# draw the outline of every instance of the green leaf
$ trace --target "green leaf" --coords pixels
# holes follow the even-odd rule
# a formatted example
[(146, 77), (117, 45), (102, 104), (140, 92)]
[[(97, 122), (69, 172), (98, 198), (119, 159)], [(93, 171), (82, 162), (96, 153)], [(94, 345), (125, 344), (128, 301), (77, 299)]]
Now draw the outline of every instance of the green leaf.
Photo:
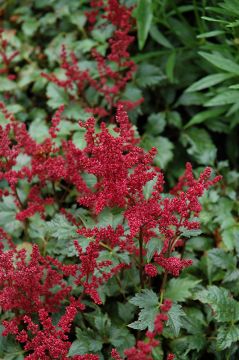
[(134, 318), (135, 309), (134, 305), (133, 305), (129, 303), (122, 303), (118, 302), (118, 313), (120, 318), (126, 323), (127, 323), (132, 320), (133, 316)]
[(217, 333), (217, 348), (220, 352), (221, 351), (232, 346), (230, 345), (235, 342), (239, 341), (239, 326), (233, 325), (228, 326), (224, 325), (225, 326), (220, 326)]
[(34, 139), (39, 143), (41, 143), (48, 137), (49, 137), (48, 127), (45, 121), (39, 117), (38, 117), (30, 123), (29, 132), (30, 136)]
[(22, 30), (25, 35), (30, 37), (34, 35), (36, 31), (39, 26), (40, 25), (38, 20), (34, 18), (28, 18), (27, 21), (24, 22), (22, 26)]
[(201, 39), (202, 38), (207, 38), (216, 36), (224, 34), (225, 32), (221, 30), (214, 30), (212, 31), (206, 32), (199, 35), (197, 35), (197, 38)]
[(226, 228), (221, 232), (222, 240), (227, 250), (232, 251), (238, 242), (239, 238), (239, 227), (236, 223)]
[(193, 125), (199, 124), (204, 122), (208, 120), (208, 119), (215, 118), (224, 112), (224, 109), (220, 108), (216, 108), (216, 109), (207, 110), (199, 113), (192, 117), (190, 121), (184, 126), (185, 129)]
[(149, 331), (153, 331), (154, 329), (154, 324), (155, 318), (158, 313), (159, 309), (155, 307), (153, 308), (145, 308), (140, 310), (138, 320), (133, 322), (128, 325), (128, 327), (139, 330), (144, 330), (148, 328)]
[(50, 107), (54, 109), (58, 108), (59, 106), (63, 104), (67, 104), (69, 100), (69, 97), (66, 91), (63, 89), (52, 83), (49, 83), (47, 87), (47, 95), (49, 98), (48, 102), (47, 102)]
[(173, 51), (170, 55), (166, 64), (166, 72), (167, 76), (171, 83), (173, 83), (175, 79), (174, 78), (174, 70), (176, 63), (176, 53), (174, 52)]
[(150, 34), (151, 36), (156, 42), (165, 47), (168, 48), (172, 49), (173, 47), (173, 46), (164, 35), (157, 27), (156, 25), (152, 25), (150, 29)]
[(8, 79), (7, 77), (1, 76), (0, 79), (0, 92), (11, 91), (16, 89), (17, 87), (17, 86), (16, 82), (13, 81)]
[(158, 113), (152, 113), (148, 118), (147, 124), (146, 127), (147, 131), (151, 134), (156, 135), (160, 134), (164, 129), (166, 125), (166, 119), (165, 121), (166, 115), (166, 113), (162, 112)]
[(200, 308), (192, 307), (187, 307), (186, 309), (185, 307), (185, 312), (186, 316), (182, 319), (183, 324), (182, 327), (187, 330), (188, 333), (198, 335), (204, 333), (204, 328), (207, 324), (205, 320), (204, 314)]
[(214, 248), (215, 249), (211, 249), (208, 253), (208, 256), (212, 263), (219, 268), (225, 269), (232, 270), (236, 267), (236, 258), (230, 253), (222, 249)]
[(0, 360), (23, 360), (24, 358), (24, 350), (22, 350), (19, 344), (14, 340), (12, 336), (8, 335), (9, 336), (2, 336), (2, 331), (3, 333), (4, 328), (1, 324), (0, 326)]
[(142, 50), (147, 39), (148, 35), (151, 25), (153, 17), (152, 8), (152, 1), (150, 0), (138, 0), (138, 2), (135, 14), (136, 19), (137, 23), (137, 29), (138, 37), (139, 49)]
[(186, 316), (185, 312), (182, 310), (182, 306), (177, 304), (173, 304), (171, 308), (167, 314), (168, 316), (167, 326), (169, 326), (171, 331), (172, 331), (174, 336), (177, 337), (178, 337), (180, 330), (180, 329), (182, 326), (182, 318)]
[(181, 134), (181, 141), (184, 146), (189, 145), (191, 147), (187, 147), (188, 154), (192, 156), (199, 164), (208, 165), (213, 165), (216, 157), (217, 150), (210, 137), (207, 131), (203, 129), (193, 127)]
[(99, 335), (94, 332), (93, 330), (89, 329), (85, 331), (80, 330), (82, 329), (76, 328), (77, 338), (77, 340), (73, 341), (68, 353), (68, 356), (80, 355), (91, 352), (96, 352), (101, 350), (103, 345), (102, 341), (99, 336)]
[(186, 90), (186, 92), (192, 92), (201, 90), (206, 89), (228, 79), (233, 78), (231, 77), (235, 76), (234, 74), (220, 73), (216, 74), (208, 75), (199, 80), (194, 83), (189, 87)]
[(147, 328), (150, 330), (148, 331), (153, 331), (154, 327), (154, 321), (157, 314), (159, 310), (158, 306), (159, 306), (158, 298), (156, 294), (151, 290), (145, 289), (140, 293), (136, 294), (129, 302), (141, 308), (139, 315), (138, 320), (128, 325), (130, 327), (134, 329), (143, 330)]
[(130, 303), (141, 308), (150, 308), (158, 305), (158, 299), (157, 295), (151, 290), (145, 289), (140, 293), (137, 293), (134, 297), (130, 299)]
[(81, 11), (77, 12), (76, 12), (70, 15), (70, 19), (73, 25), (74, 23), (78, 28), (78, 29), (82, 30), (86, 23), (87, 19), (85, 14)]
[(239, 65), (233, 61), (229, 59), (225, 58), (219, 53), (209, 54), (210, 53), (200, 52), (198, 53), (205, 59), (214, 65), (222, 70), (239, 75)]
[(168, 285), (165, 292), (165, 298), (169, 298), (173, 300), (174, 301), (178, 301), (183, 302), (192, 297), (192, 293), (193, 291), (201, 281), (202, 280), (196, 280), (188, 278), (172, 278), (168, 283)]
[(202, 230), (198, 229), (195, 229), (189, 230), (184, 227), (180, 227), (179, 229), (181, 233), (182, 236), (189, 238), (196, 236), (198, 236), (202, 234)]
[(178, 355), (182, 355), (177, 359), (183, 360), (190, 359), (190, 360), (194, 359), (195, 360), (199, 358), (197, 353), (195, 357), (191, 357), (191, 353), (189, 358), (187, 355), (190, 351), (195, 350), (198, 352), (203, 349), (206, 345), (207, 344), (205, 335), (203, 334), (198, 334), (196, 335), (183, 336), (181, 337), (176, 339), (171, 342), (172, 350), (174, 352)]
[(16, 215), (17, 211), (16, 205), (12, 196), (7, 196), (2, 198), (2, 202), (0, 202), (0, 226), (3, 227), (6, 232), (13, 236), (20, 236), (24, 226), (24, 224), (16, 219)]
[(157, 181), (157, 176), (154, 177), (154, 178), (146, 183), (146, 185), (144, 185), (143, 189), (143, 193), (146, 200), (149, 200), (152, 194), (153, 190), (154, 187)]
[(148, 241), (145, 247), (146, 247), (147, 251), (146, 258), (147, 258), (147, 262), (149, 263), (153, 257), (155, 253), (156, 252), (160, 253), (160, 252), (162, 249), (163, 245), (163, 241), (160, 240), (160, 238), (158, 238), (154, 237), (156, 238), (151, 238), (150, 241)]
[(136, 75), (136, 81), (138, 86), (142, 88), (160, 84), (166, 77), (162, 72), (160, 68), (154, 65), (146, 63), (141, 63), (138, 67)]
[(73, 142), (76, 147), (82, 150), (86, 147), (85, 132), (85, 131), (83, 128), (82, 130), (75, 132), (72, 139)]
[(224, 105), (233, 104), (238, 102), (239, 95), (239, 91), (233, 90), (227, 90), (222, 93), (217, 95), (205, 103), (205, 106), (209, 106), (207, 107), (214, 106), (220, 106)]
[(173, 150), (174, 146), (172, 142), (165, 137), (160, 136), (154, 137), (150, 136), (149, 134), (145, 135), (142, 142), (142, 146), (147, 150), (149, 150), (153, 147), (157, 148), (158, 152), (154, 159), (155, 165), (161, 167), (159, 168), (165, 169), (170, 161), (172, 160), (173, 156)]
[(54, 218), (50, 221), (45, 223), (46, 228), (48, 233), (50, 236), (60, 240), (68, 240), (77, 237), (76, 230), (77, 228), (68, 221), (64, 215), (60, 214), (56, 214)]
[(119, 350), (125, 350), (126, 348), (130, 348), (134, 345), (135, 341), (135, 339), (133, 335), (131, 334), (130, 333), (128, 329), (124, 327), (118, 327), (112, 326), (110, 330), (110, 335), (109, 340), (112, 345)]
[(224, 322), (239, 321), (239, 302), (232, 298), (229, 291), (224, 288), (215, 286), (210, 286), (206, 289), (202, 290), (196, 294), (195, 298), (204, 303), (210, 305), (214, 312), (214, 318), (219, 322)]
[(86, 343), (85, 343), (81, 340), (74, 340), (73, 343), (72, 343), (68, 353), (68, 356), (80, 355), (86, 353), (88, 351), (88, 347)]

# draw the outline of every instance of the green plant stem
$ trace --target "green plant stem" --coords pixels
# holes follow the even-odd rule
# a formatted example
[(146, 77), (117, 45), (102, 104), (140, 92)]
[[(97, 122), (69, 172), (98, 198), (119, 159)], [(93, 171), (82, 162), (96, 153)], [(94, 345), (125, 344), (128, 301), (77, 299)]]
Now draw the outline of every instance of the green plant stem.
[[(168, 276), (168, 271), (165, 271), (164, 273), (162, 282), (160, 290), (160, 304), (164, 303), (163, 302), (165, 289), (166, 287)], [(179, 237), (176, 233), (175, 235), (171, 240), (169, 243), (168, 248), (166, 255), (166, 259), (167, 258), (171, 255), (170, 254), (176, 243), (179, 238)]]
[(162, 284), (160, 290), (160, 304), (164, 303), (163, 302), (164, 294), (167, 281), (168, 275), (168, 271), (165, 271), (164, 274)]
[(139, 269), (140, 279), (140, 283), (142, 290), (144, 287), (144, 282), (143, 265), (144, 265), (143, 262), (143, 242), (142, 229), (140, 229), (139, 236), (139, 253), (140, 251), (139, 256)]

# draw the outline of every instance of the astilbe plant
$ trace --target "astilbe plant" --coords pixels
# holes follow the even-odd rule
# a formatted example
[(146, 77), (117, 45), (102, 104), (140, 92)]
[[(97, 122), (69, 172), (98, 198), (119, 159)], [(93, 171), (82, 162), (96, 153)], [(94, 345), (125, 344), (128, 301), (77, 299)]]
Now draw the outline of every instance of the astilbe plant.
[[(127, 84), (132, 78), (136, 70), (136, 64), (130, 58), (129, 47), (134, 40), (134, 36), (130, 35), (133, 27), (132, 9), (120, 4), (117, 0), (99, 1), (92, 0), (90, 3), (92, 10), (86, 12), (89, 24), (89, 30), (100, 29), (106, 25), (112, 25), (114, 30), (108, 41), (107, 55), (102, 55), (94, 47), (91, 52), (91, 58), (95, 61), (97, 69), (97, 74), (93, 74), (88, 70), (81, 70), (77, 57), (74, 52), (68, 53), (65, 46), (62, 47), (61, 56), (61, 68), (64, 72), (65, 78), (63, 79), (58, 77), (54, 74), (42, 73), (42, 76), (59, 87), (64, 89), (70, 96), (71, 100), (79, 100), (84, 109), (98, 118), (102, 118), (109, 117), (111, 121), (114, 119), (113, 115), (116, 108), (119, 103), (123, 104), (127, 110), (133, 109), (143, 101), (142, 97), (136, 101), (122, 100), (122, 94), (125, 89)], [(98, 94), (99, 98), (96, 105), (90, 102), (86, 96), (86, 92), (90, 87)], [(98, 25), (97, 20), (104, 20), (103, 24)]]
[[(0, 180), (4, 185), (0, 194), (2, 199), (9, 196), (13, 197), (18, 211), (16, 216), (18, 220), (24, 223), (25, 241), (30, 240), (27, 229), (29, 219), (38, 212), (44, 220), (47, 207), (52, 203), (55, 213), (60, 212), (77, 228), (76, 234), (87, 239), (88, 245), (84, 248), (79, 240), (74, 240), (77, 256), (75, 261), (65, 263), (46, 254), (46, 249), (33, 245), (30, 256), (24, 249), (19, 250), (6, 232), (1, 228), (0, 305), (6, 315), (3, 324), (5, 328), (4, 335), (11, 334), (21, 343), (29, 360), (69, 359), (68, 353), (71, 343), (69, 336), (77, 313), (87, 311), (89, 299), (99, 306), (102, 302), (98, 289), (111, 278), (116, 277), (127, 268), (136, 267), (139, 273), (141, 289), (151, 289), (151, 279), (162, 274), (161, 287), (159, 288), (158, 313), (155, 317), (154, 326), (145, 333), (145, 341), (139, 339), (133, 348), (125, 349), (124, 354), (128, 360), (151, 360), (153, 348), (159, 346), (159, 337), (168, 318), (167, 314), (172, 305), (171, 301), (164, 298), (164, 290), (168, 276), (179, 276), (183, 269), (191, 265), (192, 260), (183, 258), (183, 249), (186, 238), (184, 234), (199, 228), (198, 216), (201, 209), (199, 199), (207, 188), (217, 182), (220, 177), (211, 178), (212, 169), (206, 168), (197, 179), (194, 178), (191, 165), (187, 164), (185, 174), (181, 177), (177, 186), (168, 194), (163, 194), (164, 178), (161, 170), (152, 165), (156, 149), (146, 152), (137, 145), (138, 141), (122, 104), (117, 109), (115, 130), (109, 130), (103, 121), (98, 129), (93, 118), (78, 125), (85, 128), (86, 147), (81, 150), (70, 140), (62, 140), (59, 146), (55, 142), (64, 107), (60, 107), (53, 117), (48, 137), (39, 145), (29, 134), (26, 125), (18, 121), (7, 110), (2, 102), (0, 108), (8, 123), (5, 127), (0, 126)], [(92, 219), (96, 219), (106, 209), (120, 208), (123, 220), (116, 228), (108, 224), (104, 227), (93, 226), (89, 227), (70, 209), (67, 197), (80, 208), (87, 209)], [(121, 258), (116, 265), (110, 260), (102, 260), (100, 256), (103, 250), (128, 255), (130, 262)], [(99, 355), (91, 354), (71, 356), (75, 360), (97, 360)], [(157, 245), (152, 254), (151, 260), (147, 260), (148, 244), (157, 237)], [(23, 181), (29, 185), (29, 190), (24, 199), (19, 194)], [(19, 157), (25, 155), (29, 161), (19, 169), (15, 167)], [(53, 317), (60, 309), (64, 309), (64, 313), (56, 324)], [(112, 349), (112, 359), (122, 359), (116, 349)], [(85, 174), (95, 178), (95, 183), (86, 183)], [(173, 354), (168, 354), (168, 360), (173, 360)]]

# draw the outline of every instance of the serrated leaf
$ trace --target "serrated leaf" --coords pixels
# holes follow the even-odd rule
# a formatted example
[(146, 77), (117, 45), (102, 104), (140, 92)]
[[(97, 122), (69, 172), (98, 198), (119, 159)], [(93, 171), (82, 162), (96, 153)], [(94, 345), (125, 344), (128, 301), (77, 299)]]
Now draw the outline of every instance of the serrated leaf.
[(179, 229), (181, 233), (182, 236), (189, 238), (196, 236), (198, 236), (202, 234), (202, 230), (199, 229), (195, 229), (189, 230), (183, 227), (180, 227)]
[(217, 348), (220, 352), (221, 351), (227, 348), (231, 347), (232, 343), (239, 341), (239, 326), (233, 325), (229, 326), (220, 326), (217, 333)]
[(118, 306), (118, 311), (119, 317), (127, 323), (127, 322), (131, 321), (134, 316), (135, 310), (135, 306), (129, 303), (120, 303), (119, 301)]
[(132, 298), (130, 299), (130, 303), (141, 308), (151, 308), (158, 305), (158, 297), (153, 291), (148, 289), (145, 289), (141, 291), (143, 292), (138, 293)]
[(49, 83), (47, 87), (47, 95), (49, 98), (48, 102), (47, 102), (50, 107), (54, 109), (58, 108), (59, 106), (63, 104), (66, 105), (69, 101), (69, 97), (66, 91), (63, 89), (52, 83)]
[(148, 328), (149, 331), (153, 331), (154, 329), (154, 324), (155, 318), (158, 312), (158, 308), (154, 307), (155, 308), (145, 308), (140, 310), (138, 320), (134, 322), (129, 324), (128, 327), (139, 330), (144, 330)]
[(210, 305), (214, 312), (214, 318), (219, 322), (224, 322), (239, 321), (239, 302), (232, 298), (228, 290), (224, 288), (215, 286), (209, 286), (208, 288), (201, 291), (196, 294), (196, 298), (203, 303)]
[(111, 325), (111, 321), (108, 315), (108, 314), (99, 313), (99, 314), (95, 316), (94, 321), (95, 326), (99, 333), (103, 336), (108, 335), (108, 334), (110, 330)]
[(205, 335), (203, 334), (199, 334), (195, 335), (183, 336), (179, 338), (174, 340), (171, 343), (173, 353), (174, 352), (178, 355), (180, 360), (190, 360), (194, 359), (194, 360), (198, 359), (198, 354), (195, 355), (197, 356), (192, 358), (191, 353), (189, 358), (187, 356), (191, 350), (195, 350), (198, 352), (203, 349), (206, 345), (207, 344)]
[(166, 77), (162, 72), (160, 68), (154, 65), (146, 63), (143, 63), (138, 66), (136, 77), (136, 81), (138, 86), (143, 88), (148, 86), (159, 85), (161, 81), (165, 79)]
[(209, 134), (206, 130), (193, 127), (181, 134), (181, 141), (184, 146), (190, 145), (187, 148), (187, 152), (200, 164), (209, 165), (213, 165), (216, 157), (217, 149), (213, 143)]
[(143, 330), (147, 328), (150, 330), (148, 331), (153, 331), (154, 327), (154, 321), (157, 314), (159, 310), (158, 308), (158, 304), (159, 304), (157, 295), (151, 290), (145, 289), (139, 293), (135, 295), (131, 300), (130, 298), (130, 303), (131, 303), (141, 308), (139, 315), (138, 320), (128, 325), (130, 327), (134, 329)]
[(76, 226), (72, 225), (66, 218), (64, 215), (60, 214), (56, 214), (54, 218), (50, 221), (45, 223), (46, 229), (50, 236), (51, 236), (57, 239), (62, 240), (72, 239), (72, 238), (76, 237)]
[(183, 302), (188, 299), (192, 297), (193, 291), (193, 289), (202, 281), (200, 280), (196, 280), (188, 278), (172, 278), (168, 283), (168, 285), (165, 292), (165, 297), (168, 298), (172, 299), (174, 301), (178, 301)]
[(167, 327), (168, 325), (176, 338), (179, 335), (180, 329), (182, 326), (182, 318), (186, 316), (185, 312), (182, 310), (182, 306), (177, 304), (173, 304), (171, 308), (167, 314), (168, 316)]
[(88, 349), (87, 344), (80, 340), (74, 340), (73, 343), (72, 343), (68, 353), (69, 356), (80, 355), (86, 353)]
[(212, 249), (208, 252), (208, 256), (209, 258), (215, 266), (219, 267), (219, 268), (231, 270), (235, 268), (236, 266), (236, 260), (232, 253), (226, 252), (222, 249), (214, 248), (216, 249)]
[(161, 167), (159, 168), (165, 169), (170, 161), (172, 160), (173, 156), (173, 152), (174, 146), (172, 142), (165, 137), (160, 136), (154, 137), (150, 136), (149, 134), (145, 135), (142, 142), (142, 146), (147, 150), (149, 150), (153, 147), (157, 148), (158, 152), (154, 159), (155, 165)]
[(110, 332), (110, 336), (109, 340), (112, 345), (119, 350), (122, 348), (122, 350), (129, 348), (133, 346), (135, 342), (134, 336), (131, 334), (130, 333), (128, 329), (124, 327), (118, 327), (112, 326)]

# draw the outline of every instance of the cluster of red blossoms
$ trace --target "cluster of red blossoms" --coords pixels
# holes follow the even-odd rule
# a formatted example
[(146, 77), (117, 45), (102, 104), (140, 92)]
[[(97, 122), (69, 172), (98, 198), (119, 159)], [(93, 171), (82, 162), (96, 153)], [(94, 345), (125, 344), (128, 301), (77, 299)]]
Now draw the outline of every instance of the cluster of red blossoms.
[[(118, 104), (123, 104), (128, 111), (141, 103), (144, 99), (140, 98), (134, 102), (127, 100), (122, 100), (122, 94), (126, 87), (127, 83), (131, 80), (136, 69), (134, 61), (130, 59), (130, 55), (128, 49), (134, 38), (130, 33), (133, 21), (131, 13), (132, 9), (120, 4), (117, 0), (108, 0), (106, 3), (102, 0), (91, 0), (90, 5), (92, 10), (86, 12), (90, 25), (90, 30), (97, 29), (97, 18), (104, 19), (107, 25), (112, 23), (114, 30), (108, 42), (108, 49), (106, 55), (102, 55), (93, 47), (90, 57), (95, 61), (97, 69), (98, 75), (92, 74), (89, 70), (81, 69), (76, 56), (73, 51), (68, 56), (65, 46), (62, 47), (61, 58), (61, 67), (64, 71), (65, 79), (60, 79), (53, 73), (51, 74), (43, 73), (42, 76), (65, 90), (69, 94), (72, 100), (80, 100), (82, 106), (85, 110), (98, 118), (102, 118), (109, 117), (112, 121), (114, 112)], [(89, 88), (94, 89), (100, 97), (100, 103), (96, 106), (92, 104), (84, 92)], [(105, 26), (104, 23), (98, 26)]]
[[(36, 244), (31, 247), (31, 254), (19, 249), (6, 231), (0, 227), (0, 307), (6, 314), (3, 324), (5, 329), (3, 335), (12, 334), (23, 347), (27, 360), (67, 360), (98, 360), (99, 356), (91, 354), (68, 356), (71, 344), (69, 335), (77, 313), (85, 311), (90, 300), (99, 306), (102, 302), (99, 290), (110, 278), (133, 266), (139, 269), (141, 288), (151, 283), (149, 278), (159, 276), (160, 267), (166, 275), (179, 276), (182, 270), (192, 264), (191, 259), (183, 259), (179, 249), (185, 245), (185, 231), (197, 230), (199, 226), (198, 216), (201, 210), (199, 199), (207, 188), (218, 181), (220, 177), (211, 178), (211, 168), (206, 168), (198, 179), (194, 178), (191, 165), (187, 163), (185, 173), (170, 194), (164, 195), (164, 179), (161, 169), (152, 165), (156, 149), (146, 152), (138, 146), (138, 140), (125, 110), (134, 107), (137, 103), (122, 101), (121, 95), (135, 70), (135, 64), (130, 59), (128, 49), (133, 40), (130, 34), (132, 22), (131, 9), (119, 4), (117, 0), (108, 0), (107, 4), (101, 0), (92, 0), (87, 16), (91, 28), (98, 26), (98, 16), (114, 26), (106, 57), (93, 49), (92, 54), (96, 64), (99, 77), (95, 78), (89, 71), (80, 69), (76, 56), (72, 53), (68, 56), (66, 49), (62, 48), (61, 65), (65, 72), (65, 80), (58, 79), (54, 74), (43, 74), (48, 80), (65, 89), (72, 99), (81, 99), (84, 109), (102, 120), (112, 119), (115, 111), (114, 128), (109, 130), (103, 121), (99, 127), (93, 117), (78, 125), (85, 131), (85, 149), (79, 149), (70, 137), (66, 140), (57, 139), (65, 106), (60, 106), (53, 116), (47, 138), (40, 145), (30, 136), (26, 124), (19, 122), (1, 102), (0, 109), (8, 124), (0, 127), (0, 201), (13, 198), (17, 210), (16, 219), (23, 223), (24, 241), (29, 241), (28, 222), (36, 213), (46, 220), (48, 206), (52, 206), (54, 214), (61, 212), (76, 229), (76, 238), (83, 237), (89, 242), (84, 247), (78, 239), (74, 241), (78, 261), (65, 263), (47, 255), (44, 249), (39, 248)], [(152, 350), (160, 344), (156, 337), (162, 333), (164, 324), (168, 319), (167, 314), (172, 304), (166, 299), (161, 305), (159, 314), (155, 318), (154, 331), (146, 333), (146, 341), (139, 340), (134, 347), (123, 351), (127, 360), (152, 360)], [(116, 208), (121, 212), (122, 221), (116, 226), (97, 227), (98, 218), (104, 210)], [(4, 66), (0, 71), (9, 75), (9, 64), (18, 53), (5, 57), (6, 42), (0, 35), (0, 53)], [(72, 204), (85, 209), (94, 221), (95, 226), (88, 227), (77, 214), (73, 215), (71, 209)], [(131, 259), (130, 263), (122, 256), (116, 264), (109, 260), (101, 260), (101, 254), (104, 249), (126, 255)], [(85, 92), (91, 86), (100, 96), (99, 106), (93, 106), (85, 96)], [(151, 256), (152, 260), (147, 260), (147, 246), (154, 238), (158, 238), (158, 247)], [(111, 355), (114, 360), (122, 360), (117, 350), (113, 349)], [(169, 354), (166, 360), (173, 360), (174, 354)], [(61, 317), (56, 321), (56, 313), (62, 313)]]
[[(168, 197), (163, 195), (164, 178), (160, 169), (152, 166), (155, 149), (147, 153), (137, 145), (133, 130), (123, 106), (118, 106), (114, 134), (110, 133), (105, 124), (101, 122), (100, 131), (96, 131), (94, 119), (90, 118), (84, 125), (86, 146), (82, 151), (76, 147), (71, 140), (63, 140), (61, 146), (56, 146), (54, 140), (57, 134), (63, 107), (59, 108), (53, 119), (48, 138), (41, 144), (37, 144), (30, 136), (25, 125), (14, 118), (1, 102), (1, 109), (8, 122), (5, 128), (0, 127), (0, 180), (4, 180), (7, 185), (1, 192), (1, 198), (12, 196), (18, 209), (17, 219), (24, 222), (37, 212), (44, 218), (46, 205), (56, 203), (57, 211), (62, 211), (70, 222), (77, 226), (77, 233), (90, 240), (84, 252), (79, 241), (75, 242), (80, 264), (64, 264), (48, 256), (41, 256), (37, 244), (33, 246), (31, 258), (27, 261), (25, 249), (18, 251), (5, 232), (1, 230), (1, 238), (7, 240), (11, 249), (5, 250), (2, 241), (0, 253), (1, 260), (0, 279), (0, 305), (3, 311), (11, 311), (13, 318), (4, 321), (5, 330), (4, 334), (13, 333), (29, 354), (26, 359), (66, 359), (70, 345), (68, 334), (77, 311), (84, 311), (84, 298), (89, 296), (97, 304), (101, 304), (98, 288), (123, 268), (133, 265), (135, 257), (139, 259), (137, 263), (142, 276), (141, 281), (147, 280), (147, 276), (158, 276), (158, 266), (174, 276), (178, 276), (183, 268), (191, 265), (191, 260), (181, 258), (175, 250), (184, 244), (183, 230), (199, 229), (198, 215), (201, 209), (199, 199), (207, 188), (218, 181), (219, 177), (211, 179), (211, 169), (206, 168), (197, 180), (193, 177), (191, 165), (187, 164), (186, 171)], [(61, 201), (63, 193), (70, 190), (74, 195), (73, 201), (86, 208), (95, 218), (106, 208), (121, 208), (124, 222), (114, 228), (112, 226), (87, 228), (79, 219), (68, 212)], [(139, 341), (134, 348), (125, 350), (125, 354), (129, 360), (138, 359), (151, 359), (151, 350), (159, 343), (153, 338), (162, 332), (163, 324), (167, 319), (166, 313), (172, 305), (165, 303), (155, 321), (155, 332), (147, 333), (148, 343)], [(105, 248), (132, 255), (132, 265), (121, 262), (114, 267), (111, 261), (99, 261), (100, 251)], [(145, 245), (158, 235), (160, 250), (154, 252), (152, 263), (147, 264), (147, 251)], [(56, 325), (52, 324), (51, 315), (58, 311), (62, 304), (68, 302), (65, 313)], [(23, 202), (19, 197), (20, 181), (24, 179), (29, 185), (30, 190)], [(72, 296), (72, 286), (67, 285), (68, 276), (74, 277), (74, 284), (83, 291), (78, 299)], [(20, 155), (28, 156), (29, 162), (17, 170), (15, 166)], [(144, 194), (145, 186), (153, 181), (152, 192), (147, 198)], [(85, 180), (84, 174), (91, 174), (95, 179), (95, 184), (88, 184)], [(96, 355), (75, 356), (73, 359), (97, 359)], [(116, 351), (111, 354), (116, 359)], [(53, 192), (49, 193), (51, 187)]]

